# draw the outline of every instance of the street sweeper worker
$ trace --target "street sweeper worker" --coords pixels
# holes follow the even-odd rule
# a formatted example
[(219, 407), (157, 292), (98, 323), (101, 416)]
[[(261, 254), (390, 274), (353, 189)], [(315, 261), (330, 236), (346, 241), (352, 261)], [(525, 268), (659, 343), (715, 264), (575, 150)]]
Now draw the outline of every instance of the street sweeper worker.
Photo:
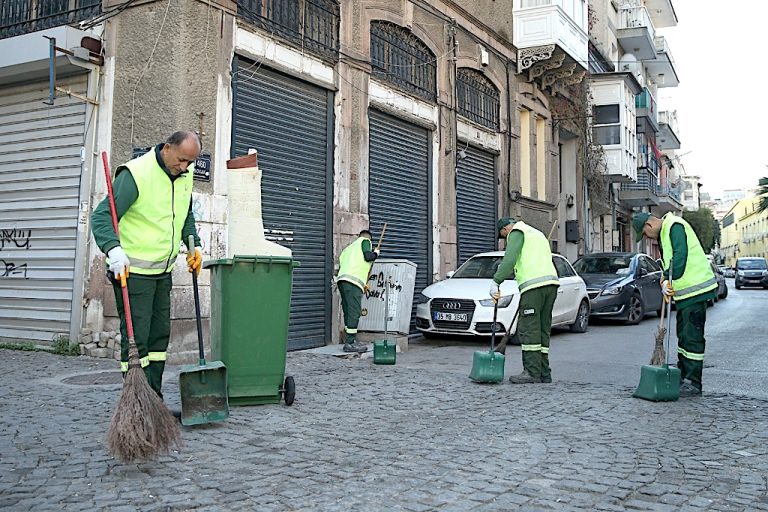
[(521, 294), (518, 308), (520, 309), (517, 331), (521, 340), (523, 369), (522, 373), (510, 377), (509, 381), (514, 384), (531, 383), (548, 383), (552, 381), (549, 363), (549, 347), (553, 305), (556, 299), (559, 282), (556, 270), (552, 261), (552, 255), (547, 237), (540, 231), (512, 217), (503, 217), (497, 221), (498, 237), (507, 239), (505, 254), (493, 278), (490, 295), (497, 302), (501, 296), (499, 285), (514, 274)]
[(659, 218), (644, 211), (634, 215), (632, 220), (636, 241), (641, 241), (644, 236), (659, 241), (662, 257), (663, 276), (661, 283), (662, 293), (667, 297), (674, 297), (677, 313), (676, 328), (678, 340), (678, 367), (681, 371), (680, 396), (696, 396), (701, 394), (703, 364), (705, 349), (705, 329), (707, 300), (715, 299), (718, 285), (710, 264), (696, 235), (689, 223), (682, 218), (669, 213)]
[(345, 328), (346, 339), (343, 348), (344, 352), (364, 353), (368, 350), (366, 346), (356, 341), (357, 330), (361, 313), (361, 302), (372, 264), (377, 258), (379, 253), (378, 249), (373, 249), (371, 239), (372, 235), (369, 230), (365, 229), (359, 232), (358, 237), (341, 252), (339, 260), (339, 269), (336, 280), (341, 299)]
[(118, 167), (115, 172), (113, 190), (120, 237), (116, 235), (111, 219), (109, 198), (105, 198), (93, 212), (91, 221), (94, 238), (101, 251), (107, 255), (107, 274), (113, 286), (120, 318), (121, 340), (121, 368), (124, 373), (128, 371), (128, 339), (120, 281), (122, 275), (126, 276), (135, 338), (141, 365), (152, 388), (162, 398), (161, 386), (170, 334), (170, 293), (172, 286), (171, 276), (182, 241), (193, 235), (195, 247), (190, 250), (187, 259), (188, 271), (200, 272), (202, 260), (200, 243), (191, 206), (194, 162), (201, 150), (201, 142), (196, 133), (189, 131), (178, 131), (146, 153)]

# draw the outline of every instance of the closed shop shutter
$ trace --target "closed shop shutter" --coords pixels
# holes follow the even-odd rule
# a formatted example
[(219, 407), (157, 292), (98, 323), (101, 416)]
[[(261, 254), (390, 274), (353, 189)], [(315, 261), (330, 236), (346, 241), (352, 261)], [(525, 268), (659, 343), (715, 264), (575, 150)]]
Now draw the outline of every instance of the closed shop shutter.
[(251, 148), (257, 149), (259, 165), (263, 172), (262, 185), (262, 211), (266, 237), (291, 249), (300, 266), (294, 269), (289, 332), (289, 350), (324, 345), (330, 329), (331, 310), (330, 285), (333, 267), (330, 243), (332, 166), (333, 162), (332, 113), (332, 92), (242, 59), (237, 59), (233, 90), (233, 155), (243, 155)]
[(465, 150), (466, 158), (459, 162), (457, 170), (457, 208), (459, 259), (460, 264), (475, 254), (494, 250), (498, 247), (495, 227), (496, 223), (496, 183), (493, 154), (468, 146)]
[[(56, 334), (69, 334), (71, 321), (81, 168), (81, 151), (84, 141), (85, 105), (82, 101), (65, 97), (57, 98), (53, 106), (43, 104), (48, 98), (48, 82), (31, 85), (0, 89), (0, 246), (0, 338), (50, 342)], [(86, 89), (86, 76), (60, 80), (60, 84), (84, 96)]]
[[(405, 258), (417, 264), (413, 314), (420, 292), (431, 283), (431, 234), (430, 171), (429, 130), (375, 110), (370, 110), (369, 187), (369, 210), (370, 226), (376, 238), (384, 222), (388, 223), (381, 254), (383, 258)], [(411, 316), (411, 332), (415, 332), (415, 314)]]

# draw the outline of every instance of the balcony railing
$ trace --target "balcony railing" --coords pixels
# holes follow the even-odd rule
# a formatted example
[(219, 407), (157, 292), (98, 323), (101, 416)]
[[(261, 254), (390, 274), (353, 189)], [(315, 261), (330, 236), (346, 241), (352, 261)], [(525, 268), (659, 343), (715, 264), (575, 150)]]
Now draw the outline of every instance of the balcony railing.
[(237, 0), (238, 15), (258, 27), (332, 62), (338, 61), (339, 47), (339, 3), (335, 0)]
[(657, 36), (654, 41), (655, 41), (655, 45), (657, 53), (662, 53), (666, 54), (667, 58), (672, 66), (672, 67), (676, 67), (674, 59), (672, 55), (665, 37), (663, 36)]
[(75, 23), (91, 18), (101, 13), (101, 0), (0, 0), (0, 39), (8, 38), (42, 30)]
[(635, 7), (626, 7), (621, 10), (621, 15), (620, 28), (637, 28), (644, 27), (650, 32), (651, 40), (655, 40), (655, 28), (645, 6), (637, 6)]
[(637, 178), (637, 183), (621, 183), (621, 190), (647, 190), (658, 196), (660, 193), (658, 182), (658, 177), (656, 173), (651, 172), (647, 169), (638, 169)]

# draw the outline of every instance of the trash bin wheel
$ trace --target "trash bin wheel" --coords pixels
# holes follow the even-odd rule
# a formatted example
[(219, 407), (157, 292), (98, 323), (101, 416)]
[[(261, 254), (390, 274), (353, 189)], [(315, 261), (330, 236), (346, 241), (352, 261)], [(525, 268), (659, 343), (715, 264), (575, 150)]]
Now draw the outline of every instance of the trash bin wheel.
[(295, 382), (293, 376), (287, 376), (284, 382), (283, 397), (286, 405), (290, 407), (293, 403), (295, 398)]

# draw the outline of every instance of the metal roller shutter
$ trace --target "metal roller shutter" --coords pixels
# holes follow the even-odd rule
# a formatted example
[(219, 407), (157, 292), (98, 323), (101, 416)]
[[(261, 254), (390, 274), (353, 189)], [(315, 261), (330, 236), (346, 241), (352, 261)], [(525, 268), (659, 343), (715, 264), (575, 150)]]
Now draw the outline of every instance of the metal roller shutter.
[(405, 258), (417, 264), (413, 311), (411, 319), (411, 332), (415, 332), (415, 306), (419, 292), (430, 284), (431, 268), (431, 213), (429, 172), (430, 168), (429, 131), (423, 128), (375, 110), (370, 110), (369, 189), (369, 213), (370, 225), (376, 237), (385, 221), (388, 225), (382, 248), (382, 258)]
[(333, 125), (332, 94), (324, 89), (242, 59), (237, 59), (233, 89), (233, 156), (246, 154), (249, 148), (256, 148), (262, 173), (262, 213), (267, 238), (290, 248), (300, 265), (294, 271), (289, 330), (289, 350), (324, 345), (330, 329), (330, 283), (332, 271), (332, 256), (330, 248), (332, 166), (333, 162), (332, 129)]
[(470, 257), (481, 252), (494, 251), (497, 247), (497, 237), (495, 228), (496, 220), (496, 183), (494, 163), (495, 159), (493, 154), (468, 146), (465, 150), (466, 158), (459, 162), (457, 170), (457, 215), (458, 229), (459, 263), (463, 263)]
[[(71, 321), (81, 168), (81, 149), (84, 143), (85, 103), (68, 97), (57, 98), (53, 106), (44, 104), (48, 97), (48, 82), (12, 88), (0, 88), (0, 250), (0, 338), (50, 342), (56, 334), (69, 334)], [(86, 94), (86, 76), (60, 81), (75, 92)]]

